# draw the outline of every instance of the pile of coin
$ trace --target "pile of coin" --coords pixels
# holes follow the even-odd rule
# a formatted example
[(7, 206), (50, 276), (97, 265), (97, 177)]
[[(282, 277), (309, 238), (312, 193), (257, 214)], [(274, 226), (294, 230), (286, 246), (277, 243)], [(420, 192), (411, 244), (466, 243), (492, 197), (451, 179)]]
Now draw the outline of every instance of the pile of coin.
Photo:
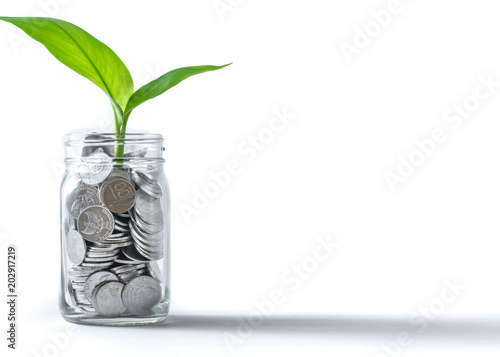
[(162, 189), (153, 176), (135, 169), (120, 167), (113, 167), (112, 160), (102, 149), (97, 149), (83, 159), (79, 169), (80, 180), (78, 185), (68, 197), (66, 203), (67, 213), (70, 217), (65, 234), (66, 251), (71, 266), (67, 272), (68, 281), (67, 286), (68, 299), (72, 306), (76, 307), (89, 314), (111, 317), (126, 315), (146, 316), (152, 314), (152, 309), (162, 298), (162, 276), (158, 262), (164, 256), (164, 230), (163, 211), (161, 203)]

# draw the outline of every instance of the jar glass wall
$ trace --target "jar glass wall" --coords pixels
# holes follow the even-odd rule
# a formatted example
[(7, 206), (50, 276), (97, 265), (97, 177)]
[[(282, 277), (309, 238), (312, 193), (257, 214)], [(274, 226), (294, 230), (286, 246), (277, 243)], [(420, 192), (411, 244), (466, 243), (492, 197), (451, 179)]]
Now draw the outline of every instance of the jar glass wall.
[(168, 313), (170, 300), (170, 197), (167, 179), (163, 171), (163, 139), (161, 135), (140, 133), (125, 134), (93, 133), (76, 133), (67, 135), (65, 139), (65, 174), (62, 182), (60, 197), (61, 247), (61, 290), (59, 302), (61, 314), (68, 321), (79, 323), (105, 325), (131, 325), (155, 323), (163, 320)]

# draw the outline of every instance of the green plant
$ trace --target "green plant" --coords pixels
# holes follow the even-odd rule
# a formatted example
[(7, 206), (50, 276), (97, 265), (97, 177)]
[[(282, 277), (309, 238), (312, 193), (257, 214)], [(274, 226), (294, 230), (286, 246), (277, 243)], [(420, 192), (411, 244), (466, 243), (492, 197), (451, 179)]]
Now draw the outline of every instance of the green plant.
[[(217, 66), (194, 66), (175, 69), (150, 82), (134, 92), (134, 86), (132, 78), (128, 69), (118, 56), (107, 46), (82, 29), (68, 22), (52, 18), (32, 17), (0, 17), (1, 20), (8, 22), (20, 28), (28, 35), (45, 46), (54, 57), (73, 70), (91, 81), (103, 90), (108, 95), (113, 108), (115, 120), (115, 131), (117, 140), (125, 134), (131, 112), (141, 104), (162, 94), (182, 81), (194, 75), (223, 68), (229, 65)], [(115, 151), (115, 157), (122, 157), (124, 148), (119, 139)]]

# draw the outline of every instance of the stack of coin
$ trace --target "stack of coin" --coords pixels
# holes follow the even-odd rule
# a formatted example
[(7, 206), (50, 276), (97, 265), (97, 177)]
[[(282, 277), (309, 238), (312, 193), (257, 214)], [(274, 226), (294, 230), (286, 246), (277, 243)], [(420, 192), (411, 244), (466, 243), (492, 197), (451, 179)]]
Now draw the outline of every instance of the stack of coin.
[(69, 281), (68, 288), (72, 299), (78, 307), (86, 311), (90, 308), (91, 310), (92, 306), (90, 300), (86, 297), (85, 290), (85, 284), (90, 275), (91, 275), (97, 271), (97, 269), (86, 267), (77, 266), (69, 269), (68, 272), (68, 277)]
[(142, 263), (140, 264), (126, 264), (118, 266), (109, 270), (113, 271), (112, 272), (118, 276), (119, 280), (125, 283), (138, 276), (146, 274), (147, 270), (146, 263)]
[(164, 238), (163, 231), (164, 229), (163, 214), (160, 200), (163, 194), (161, 187), (151, 176), (139, 171), (133, 171), (132, 176), (133, 180), (139, 188), (136, 193), (136, 203), (134, 207), (130, 212), (130, 221), (129, 225), (135, 248), (139, 254), (150, 260), (158, 260), (163, 257), (164, 245)]
[(68, 213), (72, 218), (68, 219), (65, 239), (68, 258), (72, 265), (68, 270), (68, 283), (67, 287), (71, 304), (88, 314), (112, 317), (128, 314), (143, 316), (151, 314), (152, 308), (161, 300), (162, 292), (161, 286), (162, 276), (157, 261), (163, 258), (164, 246), (164, 226), (161, 199), (163, 193), (160, 185), (151, 175), (135, 170), (117, 169), (111, 170), (111, 158), (99, 147), (94, 151), (88, 153), (79, 169), (81, 180), (78, 186), (67, 198), (66, 205)]
[(86, 255), (82, 264), (80, 265), (100, 269), (105, 269), (115, 264), (115, 260), (120, 252), (120, 249), (108, 248), (104, 248), (90, 245), (86, 251)]

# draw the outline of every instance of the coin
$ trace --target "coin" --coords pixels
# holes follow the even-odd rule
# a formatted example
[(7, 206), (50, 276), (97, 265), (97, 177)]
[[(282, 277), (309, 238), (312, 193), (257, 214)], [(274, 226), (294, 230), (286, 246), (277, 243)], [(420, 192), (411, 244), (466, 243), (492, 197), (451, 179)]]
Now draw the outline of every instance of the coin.
[(83, 261), (85, 257), (86, 250), (86, 246), (85, 242), (80, 234), (76, 230), (72, 230), (67, 233), (66, 238), (66, 246), (69, 258), (71, 262), (75, 265), (80, 265)]
[(86, 257), (84, 260), (84, 262), (93, 262), (97, 263), (102, 262), (108, 262), (113, 261), (115, 260), (115, 256), (108, 256), (106, 257)]
[(135, 189), (130, 182), (125, 179), (121, 178), (112, 178), (105, 181), (101, 188), (100, 192), (100, 196), (102, 201), (109, 210), (115, 213), (122, 213), (126, 212), (133, 207), (136, 197)]
[(109, 269), (114, 273), (118, 275), (136, 270), (141, 269), (146, 267), (146, 264), (141, 264), (137, 265), (123, 265)]
[(68, 275), (71, 277), (79, 277), (88, 276), (97, 270), (88, 267), (80, 266), (74, 266), (68, 270)]
[(127, 246), (129, 247), (122, 248), (121, 250), (124, 255), (131, 260), (138, 262), (146, 263), (150, 260), (147, 259), (143, 256), (132, 246)]
[(162, 196), (162, 189), (160, 185), (149, 175), (139, 171), (132, 171), (132, 177), (135, 183), (142, 189), (147, 193), (152, 196), (158, 198)]
[(78, 216), (77, 225), (78, 229), (84, 239), (93, 242), (102, 242), (112, 234), (114, 227), (114, 219), (112, 213), (107, 208), (100, 206), (90, 206), (83, 210), (79, 217)]
[(115, 263), (123, 264), (128, 265), (134, 265), (145, 264), (141, 261), (135, 261), (128, 258), (123, 255), (119, 255), (115, 260)]
[(93, 315), (97, 315), (97, 313), (94, 307), (90, 304), (79, 304), (79, 308), (89, 314)]
[(117, 220), (115, 218), (115, 231), (119, 232), (128, 233), (129, 231), (128, 226), (126, 227), (119, 225)]
[(85, 295), (90, 302), (92, 299), (92, 294), (96, 286), (106, 281), (118, 281), (118, 277), (114, 274), (110, 272), (106, 271), (99, 271), (95, 273), (94, 273), (87, 278), (84, 287), (84, 291)]
[(85, 146), (83, 147), (81, 156), (86, 157), (97, 151), (103, 151), (110, 156), (113, 156), (114, 152), (114, 145), (103, 145), (99, 146), (94, 143), (101, 143), (108, 138), (106, 136), (95, 133), (91, 133), (90, 135), (86, 135), (84, 140)]
[(113, 265), (114, 263), (114, 261), (106, 262), (88, 262), (84, 261), (81, 265), (87, 267), (92, 267), (97, 268), (104, 269)]
[(126, 273), (119, 275), (120, 280), (124, 283), (126, 284), (127, 283), (131, 280), (139, 276), (145, 275), (147, 271), (147, 269), (139, 269), (135, 271), (134, 272)]
[(122, 301), (122, 292), (124, 288), (124, 284), (116, 281), (108, 281), (100, 284), (95, 288), (91, 298), (92, 304), (98, 313), (104, 316), (111, 317), (115, 317), (119, 316), (125, 312), (126, 308)]
[[(135, 247), (140, 253), (142, 255), (150, 260), (158, 260), (163, 258), (163, 248), (159, 248), (155, 250), (150, 250), (145, 248), (136, 242), (133, 243)], [(85, 264), (85, 262), (81, 264)]]
[(144, 316), (151, 314), (151, 310), (156, 304), (160, 302), (162, 294), (160, 285), (156, 279), (148, 276), (142, 275), (131, 280), (126, 284), (122, 294), (123, 302), (128, 311), (135, 315)]
[(147, 264), (147, 265), (150, 276), (159, 281), (160, 283), (162, 280), (162, 275), (158, 264), (156, 261), (152, 261)]
[(68, 281), (67, 288), (68, 295), (67, 298), (69, 298), (69, 302), (66, 298), (66, 300), (71, 306), (75, 306), (77, 303), (75, 297), (75, 293), (72, 287), (72, 285), (70, 281)]
[(131, 245), (133, 244), (133, 241), (126, 241), (128, 242), (120, 243), (110, 243), (94, 242), (95, 245), (99, 247), (118, 248), (119, 248)]
[(138, 149), (132, 150), (131, 151), (131, 147), (133, 149), (136, 147), (134, 146), (129, 146), (128, 149), (125, 150), (124, 157), (133, 157), (131, 158), (143, 157), (147, 155), (148, 149), (147, 147), (142, 147)]
[(148, 234), (154, 234), (159, 232), (163, 230), (164, 228), (163, 222), (155, 223), (151, 224), (147, 223), (135, 213), (135, 210), (131, 210), (131, 221), (134, 223), (138, 230)]
[(119, 250), (101, 251), (97, 251), (88, 249), (86, 256), (88, 258), (99, 258), (112, 257), (118, 254), (119, 252)]
[(161, 231), (157, 233), (153, 234), (149, 234), (139, 229), (139, 227), (136, 227), (134, 223), (131, 220), (130, 229), (130, 233), (134, 240), (137, 241), (137, 240), (147, 245), (152, 246), (156, 246), (162, 242), (163, 242), (163, 232)]
[(68, 197), (66, 204), (68, 210), (74, 218), (78, 218), (81, 212), (86, 208), (93, 205), (101, 205), (101, 201), (99, 197), (99, 192), (97, 188), (83, 184), (82, 184), (73, 191)]
[(82, 158), (82, 163), (78, 166), (78, 171), (81, 178), (84, 183), (90, 185), (95, 185), (100, 183), (105, 180), (112, 170), (112, 159), (101, 149), (97, 150), (88, 156)]
[(138, 215), (147, 223), (151, 224), (158, 223), (162, 222), (163, 218), (162, 209), (161, 204), (159, 199), (152, 196), (147, 193), (141, 188), (136, 193), (136, 201), (135, 210)]
[(123, 218), (128, 218), (131, 216), (127, 213), (116, 213), (116, 216)]

